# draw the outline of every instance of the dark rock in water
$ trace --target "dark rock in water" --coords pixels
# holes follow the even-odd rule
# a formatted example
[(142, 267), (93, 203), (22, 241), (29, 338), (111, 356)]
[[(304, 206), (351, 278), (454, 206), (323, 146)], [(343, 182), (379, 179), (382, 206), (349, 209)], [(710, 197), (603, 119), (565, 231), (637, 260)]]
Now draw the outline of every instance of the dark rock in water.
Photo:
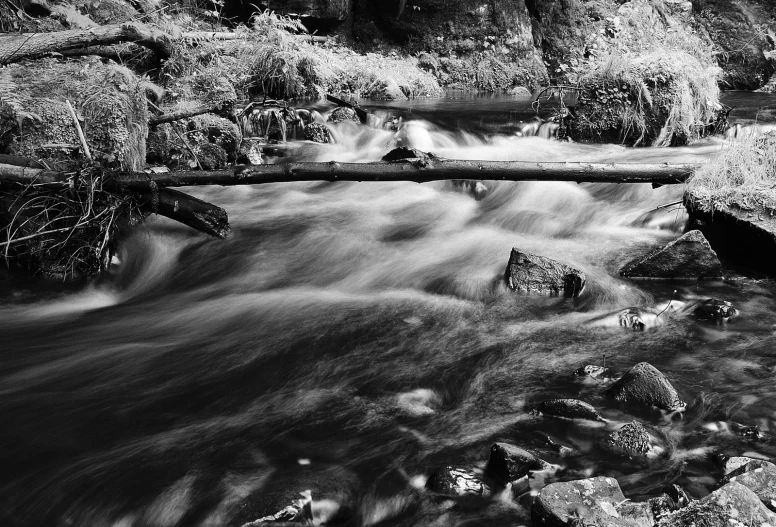
[(304, 137), (308, 140), (319, 143), (331, 143), (331, 135), (329, 130), (324, 123), (313, 122), (306, 126), (304, 130)]
[(658, 278), (663, 279), (680, 278), (693, 279), (722, 277), (722, 269), (719, 258), (701, 232), (696, 229), (685, 234), (662, 248), (655, 250), (644, 256), (627, 263), (620, 271), (620, 275), (631, 278)]
[(687, 506), (662, 518), (656, 527), (719, 527), (776, 525), (776, 515), (765, 507), (754, 492), (739, 483), (731, 482), (700, 500), (692, 502)]
[(649, 506), (645, 504), (628, 505), (616, 479), (607, 477), (598, 477), (582, 480), (553, 483), (543, 488), (534, 502), (531, 511), (532, 525), (544, 527), (566, 527), (571, 525), (624, 527), (641, 525), (650, 526), (654, 523)]
[(475, 198), (478, 201), (484, 198), (488, 192), (488, 188), (482, 181), (470, 180), (451, 180), (450, 185), (456, 190), (468, 194)]
[(638, 458), (645, 457), (650, 449), (650, 437), (647, 431), (642, 424), (637, 421), (626, 424), (611, 434), (601, 442), (601, 447), (612, 453), (633, 458)]
[(612, 378), (613, 374), (611, 370), (602, 366), (592, 365), (587, 365), (578, 369), (573, 373), (577, 376), (582, 377), (587, 377), (598, 380)]
[(505, 274), (508, 286), (512, 290), (553, 294), (562, 294), (576, 297), (583, 291), (585, 283), (585, 275), (578, 270), (545, 257), (522, 252), (513, 247)]
[(686, 406), (670, 383), (661, 372), (648, 363), (643, 362), (636, 365), (604, 393), (608, 396), (620, 401), (628, 403), (636, 403), (648, 406), (653, 406), (670, 411), (683, 410)]
[(766, 461), (760, 460), (750, 462), (727, 475), (721, 480), (721, 485), (725, 485), (730, 482), (736, 482), (748, 488), (754, 492), (766, 507), (772, 511), (776, 512), (776, 465)]
[(490, 490), (478, 475), (465, 468), (449, 466), (445, 466), (437, 470), (429, 479), (426, 484), (427, 488), (435, 493), (447, 496), (465, 496), (484, 497), (490, 495)]
[[(259, 519), (266, 523), (268, 517), (276, 517), (275, 523), (288, 522), (287, 518), (294, 512), (290, 509), (295, 508), (303, 512), (303, 502), (309, 501), (313, 520), (320, 522), (324, 521), (328, 522), (343, 521), (351, 517), (357, 497), (361, 490), (361, 483), (357, 475), (346, 469), (333, 465), (321, 465), (313, 464), (288, 467), (284, 470), (275, 472), (264, 485), (243, 499), (234, 503), (233, 508), (226, 511), (225, 525), (232, 527), (261, 524)], [(294, 522), (304, 521), (307, 512), (304, 517), (300, 516)]]
[(691, 500), (687, 494), (682, 487), (676, 484), (672, 484), (663, 488), (663, 493), (672, 499), (676, 507), (680, 508), (685, 506), (689, 504)]
[(492, 446), (490, 456), (486, 471), (489, 477), (494, 481), (501, 484), (517, 480), (527, 475), (534, 470), (543, 470), (551, 468), (551, 465), (530, 452), (514, 445), (506, 443), (496, 443)]
[(575, 399), (554, 399), (539, 403), (530, 413), (540, 415), (541, 414), (549, 416), (570, 418), (575, 419), (588, 419), (598, 421), (604, 421), (603, 417), (598, 413), (592, 405)]
[(736, 317), (739, 313), (738, 311), (730, 302), (716, 299), (709, 299), (695, 308), (694, 314), (700, 318), (712, 320), (719, 322), (723, 322)]
[(382, 161), (390, 162), (419, 159), (420, 160), (427, 160), (434, 157), (433, 154), (428, 153), (415, 149), (407, 147), (397, 147), (390, 151), (381, 158)]
[(353, 108), (343, 107), (338, 107), (331, 113), (327, 119), (327, 122), (333, 123), (335, 124), (343, 122), (352, 122), (356, 124), (361, 124), (361, 121), (358, 116), (356, 112)]

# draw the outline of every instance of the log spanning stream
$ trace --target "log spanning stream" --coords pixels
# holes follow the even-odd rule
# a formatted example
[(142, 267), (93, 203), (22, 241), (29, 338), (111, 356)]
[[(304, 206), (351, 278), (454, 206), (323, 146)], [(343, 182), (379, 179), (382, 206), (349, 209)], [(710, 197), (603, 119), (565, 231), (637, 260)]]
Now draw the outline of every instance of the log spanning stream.
[[(302, 490), (355, 525), (529, 525), (531, 494), (549, 482), (604, 475), (617, 479), (627, 497), (637, 500), (675, 481), (694, 497), (704, 496), (716, 487), (714, 454), (776, 456), (776, 334), (776, 282), (743, 269), (728, 267), (729, 280), (702, 282), (633, 282), (619, 278), (618, 268), (632, 257), (676, 238), (686, 225), (685, 211), (663, 205), (681, 199), (682, 185), (486, 181), (478, 189), (445, 182), (301, 182), (186, 190), (229, 211), (233, 234), (226, 240), (212, 239), (160, 217), (125, 241), (108, 273), (78, 290), (7, 274), (0, 276), (0, 518), (2, 526), (238, 526), (281, 509)], [(401, 142), (447, 159), (539, 162), (699, 164), (720, 150), (720, 140), (684, 148), (631, 150), (611, 145), (580, 145), (512, 135), (508, 122), (483, 130), (483, 118), (505, 101), (466, 100), (415, 107)], [(422, 488), (425, 481), (439, 466), (454, 465), (482, 472), (494, 441), (505, 441), (542, 452), (559, 470), (528, 482), (518, 494), (453, 506)], [(689, 407), (672, 415), (620, 406), (600, 395), (608, 381), (583, 381), (572, 373), (584, 364), (604, 364), (619, 374), (646, 360), (665, 373)], [(585, 292), (577, 299), (516, 294), (506, 289), (502, 275), (513, 246), (579, 267), (588, 276)], [(378, 160), (396, 144), (393, 132), (342, 126), (335, 130), (336, 145), (295, 144), (289, 151), (291, 161), (352, 163)], [(641, 333), (622, 329), (614, 315), (627, 306), (651, 308), (672, 299), (689, 304), (713, 297), (731, 301), (742, 315), (723, 327), (680, 313)], [(645, 463), (616, 460), (598, 450), (599, 439), (634, 418), (646, 423), (662, 443), (663, 454)], [(607, 422), (570, 421), (532, 416), (526, 411), (537, 402), (558, 397), (579, 398), (595, 406)], [(757, 107), (776, 108), (776, 99), (740, 96), (739, 117), (754, 119)], [(738, 426), (759, 426), (760, 437), (737, 434)], [(550, 442), (569, 448), (553, 457)]]

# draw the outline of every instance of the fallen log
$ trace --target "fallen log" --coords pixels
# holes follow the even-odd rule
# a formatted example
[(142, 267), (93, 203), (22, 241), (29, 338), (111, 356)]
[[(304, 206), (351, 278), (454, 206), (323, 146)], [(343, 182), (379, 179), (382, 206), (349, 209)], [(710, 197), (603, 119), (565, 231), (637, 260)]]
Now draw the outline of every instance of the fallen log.
[[(595, 182), (602, 183), (651, 183), (655, 185), (677, 184), (685, 182), (699, 165), (687, 164), (603, 163), (567, 162), (478, 161), (449, 160), (433, 158), (388, 162), (362, 163), (322, 163), (304, 162), (265, 165), (238, 166), (231, 169), (207, 171), (184, 171), (155, 174), (137, 173), (112, 173), (106, 182), (132, 190), (146, 190), (155, 185), (159, 187), (174, 187), (198, 185), (214, 185), (229, 186), (284, 182), (317, 181), (403, 181), (422, 182), (469, 179), (480, 180)], [(0, 164), (0, 183), (34, 184), (58, 187), (66, 186), (69, 174), (54, 171)]]
[(0, 66), (26, 59), (38, 58), (54, 52), (60, 52), (73, 49), (95, 46), (104, 46), (122, 42), (132, 42), (148, 48), (161, 58), (169, 58), (171, 54), (171, 46), (172, 38), (164, 32), (135, 22), (121, 24), (109, 25), (79, 30), (70, 30), (47, 33), (17, 33), (0, 35)]
[(162, 188), (155, 192), (142, 193), (139, 202), (141, 209), (161, 215), (212, 236), (224, 239), (230, 234), (231, 230), (229, 225), (227, 212), (222, 208), (179, 191), (171, 189)]

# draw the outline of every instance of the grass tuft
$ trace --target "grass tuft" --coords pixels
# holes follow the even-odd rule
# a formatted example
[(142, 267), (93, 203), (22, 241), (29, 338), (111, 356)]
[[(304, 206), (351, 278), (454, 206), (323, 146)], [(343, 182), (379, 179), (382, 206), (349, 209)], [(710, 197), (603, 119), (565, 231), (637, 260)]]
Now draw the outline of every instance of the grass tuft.
[(726, 209), (735, 206), (749, 210), (760, 208), (776, 209), (776, 132), (760, 136), (751, 135), (740, 139), (721, 151), (719, 155), (705, 164), (692, 176), (687, 185), (687, 193), (695, 206), (704, 211), (709, 212)]

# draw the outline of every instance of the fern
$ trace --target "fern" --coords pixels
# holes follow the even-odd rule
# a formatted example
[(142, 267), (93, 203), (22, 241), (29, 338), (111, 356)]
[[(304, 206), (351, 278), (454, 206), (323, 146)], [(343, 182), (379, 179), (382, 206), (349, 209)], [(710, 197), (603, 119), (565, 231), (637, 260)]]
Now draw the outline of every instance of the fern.
[(40, 116), (25, 109), (22, 96), (18, 93), (18, 87), (7, 68), (0, 69), (0, 109), (6, 107), (10, 109), (20, 128), (22, 123), (26, 119), (33, 119), (38, 121), (42, 120)]

